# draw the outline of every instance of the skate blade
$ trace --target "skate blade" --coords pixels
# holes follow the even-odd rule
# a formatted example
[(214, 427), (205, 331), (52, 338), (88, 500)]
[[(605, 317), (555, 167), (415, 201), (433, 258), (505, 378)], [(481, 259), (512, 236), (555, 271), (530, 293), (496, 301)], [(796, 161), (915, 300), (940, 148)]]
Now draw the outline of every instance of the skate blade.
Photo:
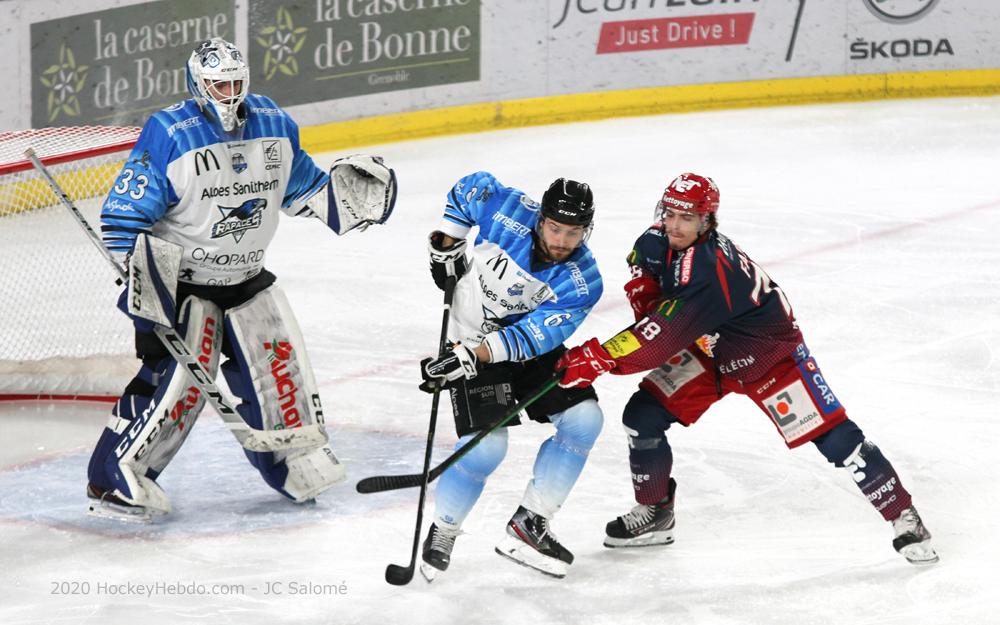
[(933, 548), (926, 542), (922, 543), (913, 543), (902, 548), (900, 552), (906, 559), (910, 563), (917, 566), (928, 566), (939, 562), (939, 557)]
[(104, 501), (92, 501), (88, 507), (87, 515), (97, 518), (129, 523), (142, 524), (151, 524), (153, 521), (154, 514), (144, 507), (127, 507), (121, 506)]
[(435, 580), (437, 576), (441, 571), (425, 562), (422, 562), (419, 568), (421, 575), (427, 583), (431, 583)]
[(669, 531), (652, 532), (634, 538), (624, 539), (606, 536), (603, 545), (608, 548), (630, 548), (665, 545), (669, 545), (674, 542), (673, 533)]
[(546, 575), (560, 579), (564, 578), (568, 571), (568, 564), (561, 560), (544, 555), (519, 539), (507, 535), (495, 548), (496, 553), (523, 566), (536, 570)]

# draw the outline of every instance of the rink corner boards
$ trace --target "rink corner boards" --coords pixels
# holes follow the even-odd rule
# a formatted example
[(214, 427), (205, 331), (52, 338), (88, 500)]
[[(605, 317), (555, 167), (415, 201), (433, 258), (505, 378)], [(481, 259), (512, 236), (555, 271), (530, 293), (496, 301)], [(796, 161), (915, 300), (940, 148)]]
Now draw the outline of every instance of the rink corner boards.
[(365, 118), (306, 127), (301, 130), (303, 147), (314, 153), (428, 137), (551, 124), (621, 117), (769, 106), (794, 105), (902, 98), (1000, 95), (1000, 69), (865, 74), (838, 76), (792, 78), (635, 89), (562, 95), (439, 108)]

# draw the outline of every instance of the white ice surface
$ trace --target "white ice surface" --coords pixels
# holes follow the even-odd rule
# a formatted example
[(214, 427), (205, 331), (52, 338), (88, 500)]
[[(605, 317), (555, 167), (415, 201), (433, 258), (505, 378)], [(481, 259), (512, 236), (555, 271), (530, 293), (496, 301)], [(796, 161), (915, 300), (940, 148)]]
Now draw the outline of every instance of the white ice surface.
[[(321, 389), (337, 452), (349, 466), (350, 479), (307, 507), (295, 507), (265, 487), (213, 413), (207, 411), (188, 443), (161, 478), (176, 512), (153, 526), (124, 526), (83, 516), (86, 463), (105, 417), (105, 406), (21, 404), (0, 406), (0, 623), (114, 624), (431, 623), (964, 624), (997, 623), (1000, 599), (993, 588), (1000, 559), (996, 470), (1000, 296), (995, 235), (1000, 225), (1000, 98), (884, 102), (646, 117), (431, 139), (372, 148), (396, 168), (402, 193), (390, 224), (339, 239), (314, 221), (285, 219), (267, 259), (298, 314)], [(671, 429), (678, 493), (676, 544), (670, 547), (623, 551), (602, 548), (603, 525), (632, 506), (621, 409), (640, 378), (604, 377), (598, 385), (607, 425), (573, 494), (553, 525), (576, 559), (566, 580), (554, 581), (503, 560), (492, 552), (521, 496), (536, 449), (552, 429), (532, 423), (513, 430), (509, 453), (464, 527), (449, 571), (429, 587), (418, 578), (405, 588), (383, 582), (385, 565), (409, 561), (417, 491), (359, 495), (352, 486), (362, 476), (419, 469), (430, 401), (416, 389), (418, 360), (436, 348), (441, 303), (426, 270), (425, 237), (438, 220), (446, 192), (459, 176), (483, 168), (537, 197), (557, 175), (590, 182), (599, 208), (592, 243), (606, 281), (605, 297), (570, 343), (613, 334), (632, 317), (620, 290), (627, 278), (624, 259), (667, 181), (684, 170), (712, 175), (722, 188), (721, 227), (785, 289), (826, 378), (853, 418), (894, 463), (934, 535), (941, 563), (923, 570), (908, 565), (890, 547), (891, 531), (858, 493), (848, 473), (829, 466), (811, 445), (789, 452), (763, 415), (745, 398), (726, 398), (692, 429)], [(236, 595), (108, 595), (112, 587), (128, 584), (244, 585)], [(455, 436), (445, 407), (435, 457), (445, 457)], [(292, 583), (315, 585), (341, 594), (291, 595)], [(278, 583), (283, 595), (265, 595), (266, 585)]]

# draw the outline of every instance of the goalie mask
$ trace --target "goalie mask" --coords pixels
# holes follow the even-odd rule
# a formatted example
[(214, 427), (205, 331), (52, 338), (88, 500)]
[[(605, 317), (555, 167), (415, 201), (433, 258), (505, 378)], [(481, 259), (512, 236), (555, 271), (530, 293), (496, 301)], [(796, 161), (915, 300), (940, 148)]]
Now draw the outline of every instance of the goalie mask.
[(233, 44), (217, 37), (200, 43), (192, 53), (187, 63), (187, 83), (188, 89), (203, 112), (217, 119), (227, 133), (243, 125), (245, 118), (241, 118), (238, 113), (240, 107), (248, 92), (249, 70), (239, 50)]

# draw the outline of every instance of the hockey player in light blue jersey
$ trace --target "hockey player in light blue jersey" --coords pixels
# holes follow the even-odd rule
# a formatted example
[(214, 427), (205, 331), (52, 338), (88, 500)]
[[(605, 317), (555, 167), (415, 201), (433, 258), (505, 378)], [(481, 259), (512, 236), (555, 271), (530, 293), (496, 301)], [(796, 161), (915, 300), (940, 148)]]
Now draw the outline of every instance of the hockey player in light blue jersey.
[[(187, 84), (193, 97), (151, 115), (103, 206), (101, 218), (104, 243), (111, 252), (126, 257), (131, 280), (118, 305), (136, 321), (136, 353), (144, 364), (119, 399), (89, 461), (87, 490), (93, 514), (141, 521), (170, 511), (170, 502), (156, 480), (189, 434), (206, 399), (153, 333), (151, 310), (160, 310), (159, 323), (173, 326), (212, 377), (220, 367), (231, 391), (242, 401), (236, 409), (248, 426), (261, 431), (323, 426), (322, 407), (300, 331), (274, 275), (264, 269), (265, 254), (277, 226), (280, 211), (293, 216), (316, 216), (338, 234), (388, 219), (396, 194), (395, 175), (377, 157), (353, 156), (335, 162), (329, 173), (319, 169), (300, 145), (297, 124), (268, 97), (248, 93), (249, 71), (238, 48), (219, 38), (200, 43), (187, 62)], [(244, 451), (269, 486), (296, 502), (307, 502), (344, 477), (344, 470), (327, 443), (272, 452)]]
[[(561, 178), (551, 184), (540, 205), (519, 190), (504, 186), (489, 173), (479, 172), (462, 178), (450, 192), (443, 218), (429, 240), (432, 273), (439, 288), (444, 288), (447, 276), (458, 276), (448, 333), (453, 347), (445, 356), (423, 362), (424, 390), (444, 380), (450, 392), (460, 446), (504, 414), (509, 407), (551, 379), (564, 342), (585, 319), (602, 294), (602, 279), (586, 241), (593, 226), (594, 202), (588, 185)], [(577, 481), (604, 421), (593, 389), (578, 390), (555, 388), (526, 410), (531, 419), (556, 426), (554, 435), (542, 444), (523, 498), (496, 550), (499, 554), (552, 576), (564, 577), (574, 557), (553, 535), (549, 524)], [(429, 581), (448, 568), (454, 543), (462, 524), (483, 491), (486, 479), (502, 461), (507, 449), (508, 430), (501, 427), (443, 474), (436, 490), (436, 516), (423, 546), (422, 574)], [(467, 236), (474, 225), (480, 228), (467, 257)]]

